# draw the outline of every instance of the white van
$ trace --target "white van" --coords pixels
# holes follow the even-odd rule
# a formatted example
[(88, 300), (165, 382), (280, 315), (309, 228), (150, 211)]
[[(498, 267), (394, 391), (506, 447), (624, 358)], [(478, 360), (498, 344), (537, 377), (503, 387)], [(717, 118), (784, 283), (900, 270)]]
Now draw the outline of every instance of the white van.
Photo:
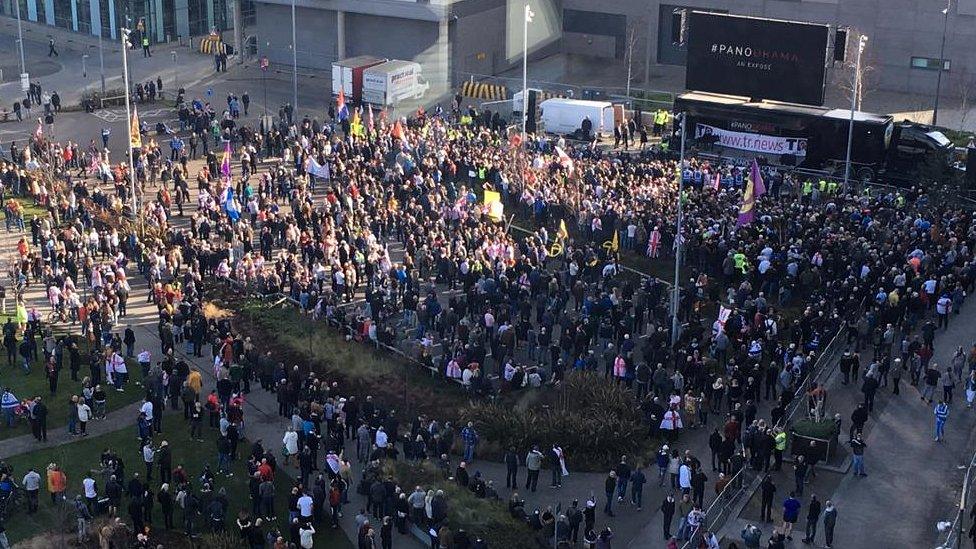
[(588, 117), (592, 124), (592, 132), (599, 134), (613, 131), (614, 125), (614, 114), (612, 104), (607, 102), (557, 98), (552, 98), (541, 103), (541, 119), (545, 132), (559, 135), (574, 134), (579, 130), (584, 119)]
[(362, 97), (364, 102), (380, 105), (395, 105), (406, 99), (421, 99), (429, 87), (429, 83), (423, 80), (421, 76), (422, 69), (420, 64), (412, 61), (392, 60), (365, 69), (363, 74)]

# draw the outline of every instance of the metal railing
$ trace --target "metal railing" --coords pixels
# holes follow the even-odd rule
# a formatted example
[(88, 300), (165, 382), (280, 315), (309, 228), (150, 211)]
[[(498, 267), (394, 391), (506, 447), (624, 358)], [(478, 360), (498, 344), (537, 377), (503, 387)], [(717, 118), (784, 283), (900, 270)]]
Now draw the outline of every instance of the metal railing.
[[(690, 549), (697, 547), (703, 532), (708, 531), (715, 532), (722, 527), (736, 509), (743, 497), (749, 497), (758, 488), (758, 484), (763, 475), (751, 469), (749, 464), (745, 464), (733, 477), (724, 489), (707, 508), (701, 525), (681, 547), (683, 549)], [(804, 395), (808, 387), (814, 382), (822, 384), (833, 372), (836, 362), (833, 356), (847, 343), (842, 323), (830, 341), (820, 354), (810, 373), (798, 387), (783, 416), (774, 427), (784, 428), (791, 423), (804, 402)], [(866, 297), (856, 310), (863, 310), (867, 302)], [(743, 481), (748, 477), (748, 482)]]
[[(976, 482), (976, 454), (974, 454), (971, 459), (964, 476), (957, 512), (951, 522), (944, 529), (940, 528), (940, 531), (944, 532), (944, 540), (936, 549), (957, 549), (961, 547), (963, 536), (963, 529), (965, 524), (966, 510), (969, 506), (971, 498), (971, 493)], [(940, 523), (941, 527), (947, 523)]]

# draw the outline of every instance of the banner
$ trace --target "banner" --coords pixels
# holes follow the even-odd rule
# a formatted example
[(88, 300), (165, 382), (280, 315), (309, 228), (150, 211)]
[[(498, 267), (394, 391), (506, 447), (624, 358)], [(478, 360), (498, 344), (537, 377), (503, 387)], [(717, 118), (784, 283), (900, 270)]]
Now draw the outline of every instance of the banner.
[(807, 148), (807, 139), (803, 138), (785, 137), (732, 131), (704, 124), (697, 123), (695, 133), (695, 139), (710, 136), (716, 137), (715, 143), (725, 147), (760, 153), (781, 155), (790, 154), (800, 157), (805, 157)]
[(136, 106), (133, 106), (132, 116), (130, 122), (130, 147), (133, 149), (142, 149), (142, 142), (140, 130), (140, 125)]

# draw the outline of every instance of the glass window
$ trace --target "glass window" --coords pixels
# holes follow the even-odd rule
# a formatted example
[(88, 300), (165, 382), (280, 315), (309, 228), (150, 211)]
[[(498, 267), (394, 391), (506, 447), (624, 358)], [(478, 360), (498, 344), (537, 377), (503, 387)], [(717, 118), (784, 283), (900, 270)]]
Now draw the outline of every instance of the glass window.
[(55, 25), (62, 28), (71, 29), (73, 25), (71, 4), (72, 6), (72, 0), (54, 0)]
[[(912, 68), (915, 68), (929, 70), (938, 70), (939, 66), (939, 58), (913, 57), (911, 59), (911, 64)], [(948, 71), (950, 68), (950, 60), (946, 59), (943, 62), (943, 70)]]
[(85, 34), (92, 34), (91, 15), (91, 9), (90, 4), (91, 0), (77, 0), (78, 20), (78, 31)]

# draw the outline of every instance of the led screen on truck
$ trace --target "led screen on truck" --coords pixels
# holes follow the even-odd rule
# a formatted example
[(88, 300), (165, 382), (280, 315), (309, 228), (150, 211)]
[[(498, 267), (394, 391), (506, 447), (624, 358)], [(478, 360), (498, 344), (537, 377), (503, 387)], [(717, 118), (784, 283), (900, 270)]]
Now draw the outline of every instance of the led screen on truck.
[(688, 15), (688, 55), (686, 69), (686, 88), (691, 90), (742, 96), (757, 100), (766, 99), (813, 105), (823, 105), (825, 68), (829, 30), (828, 25), (794, 22), (695, 11)]

